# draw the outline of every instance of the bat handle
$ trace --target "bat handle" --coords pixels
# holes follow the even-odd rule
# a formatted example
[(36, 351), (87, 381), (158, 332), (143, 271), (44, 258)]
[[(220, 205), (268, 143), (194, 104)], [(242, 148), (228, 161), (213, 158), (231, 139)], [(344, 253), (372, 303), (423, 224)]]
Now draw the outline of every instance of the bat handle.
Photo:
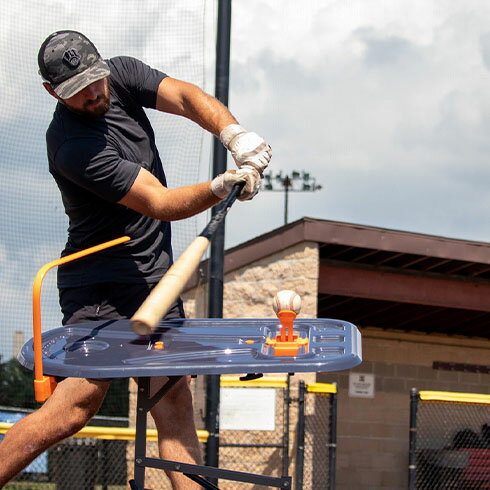
[(220, 226), (229, 210), (239, 195), (245, 184), (244, 182), (240, 182), (235, 184), (232, 189), (228, 195), (217, 207), (213, 217), (202, 231), (199, 236), (204, 237), (211, 241), (211, 238), (219, 226)]
[(222, 203), (223, 207), (227, 207), (228, 208), (232, 205), (239, 195), (245, 185), (245, 182), (239, 182), (233, 186), (232, 190)]

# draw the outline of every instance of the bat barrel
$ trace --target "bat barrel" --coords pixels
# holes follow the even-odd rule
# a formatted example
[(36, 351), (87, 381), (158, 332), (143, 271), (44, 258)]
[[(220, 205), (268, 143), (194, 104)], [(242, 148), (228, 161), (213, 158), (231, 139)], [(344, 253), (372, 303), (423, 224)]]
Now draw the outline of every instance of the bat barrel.
[(154, 288), (133, 316), (131, 320), (133, 330), (140, 335), (149, 335), (156, 327), (165, 314), (167, 313), (180, 295), (191, 276), (198, 266), (209, 244), (208, 238), (198, 236), (171, 267), (160, 281)]
[(181, 255), (151, 292), (131, 319), (132, 328), (138, 335), (150, 335), (178, 298), (192, 275), (197, 268), (204, 254), (210, 243), (210, 239), (216, 230), (223, 221), (228, 211), (238, 196), (245, 183), (240, 183), (235, 185), (231, 192), (221, 204), (216, 213), (201, 233)]

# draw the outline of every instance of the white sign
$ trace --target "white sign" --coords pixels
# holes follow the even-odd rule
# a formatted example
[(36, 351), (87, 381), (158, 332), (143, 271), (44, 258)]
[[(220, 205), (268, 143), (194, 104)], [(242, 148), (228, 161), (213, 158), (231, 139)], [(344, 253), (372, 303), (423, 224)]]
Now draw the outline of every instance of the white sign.
[(355, 373), (349, 373), (349, 396), (352, 397), (370, 398), (374, 398), (375, 392), (375, 379), (373, 374)]
[(227, 430), (275, 430), (275, 402), (276, 390), (267, 388), (221, 388), (220, 393), (220, 410), (219, 421), (220, 429)]

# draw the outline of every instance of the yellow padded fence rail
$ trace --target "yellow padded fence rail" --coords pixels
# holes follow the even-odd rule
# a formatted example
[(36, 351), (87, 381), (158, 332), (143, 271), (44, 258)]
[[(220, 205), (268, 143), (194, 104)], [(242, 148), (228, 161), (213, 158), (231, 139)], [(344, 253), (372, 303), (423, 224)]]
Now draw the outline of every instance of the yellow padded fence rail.
[[(79, 438), (89, 438), (109, 440), (135, 440), (136, 428), (105, 427), (93, 426), (87, 426), (73, 436)], [(240, 387), (245, 388), (249, 387), (274, 388), (287, 388), (287, 382), (285, 379), (263, 378), (247, 381), (240, 381), (239, 376), (222, 376), (220, 382), (221, 387)], [(209, 436), (209, 432), (205, 430), (196, 430), (199, 442), (205, 443)], [(152, 442), (157, 442), (157, 433), (156, 429), (147, 429), (147, 441)], [(13, 424), (0, 422), (0, 434), (5, 434)], [(334, 385), (322, 384), (328, 386), (336, 386)], [(322, 385), (320, 382), (315, 384)]]
[(307, 391), (308, 393), (323, 394), (332, 394), (337, 393), (337, 385), (335, 384), (323, 383), (309, 383), (306, 385)]
[(261, 378), (248, 381), (240, 381), (239, 376), (222, 376), (220, 380), (220, 387), (237, 387), (244, 388), (251, 387), (258, 388), (256, 387), (265, 388), (287, 388), (287, 381), (282, 379), (266, 378)]
[[(135, 440), (136, 428), (105, 427), (93, 426), (87, 426), (73, 436), (71, 437), (84, 438), (88, 438), (110, 440)], [(147, 441), (152, 442), (157, 442), (157, 433), (156, 429), (147, 429)], [(208, 431), (202, 430), (197, 430), (196, 432), (200, 442), (206, 442), (209, 436)], [(0, 422), (0, 434), (5, 434), (13, 424), (11, 423), (4, 423)]]
[(459, 403), (482, 404), (490, 404), (490, 395), (485, 394), (467, 393), (450, 392), (434, 391), (420, 391), (419, 396), (420, 400), (425, 401), (433, 401), (448, 402)]

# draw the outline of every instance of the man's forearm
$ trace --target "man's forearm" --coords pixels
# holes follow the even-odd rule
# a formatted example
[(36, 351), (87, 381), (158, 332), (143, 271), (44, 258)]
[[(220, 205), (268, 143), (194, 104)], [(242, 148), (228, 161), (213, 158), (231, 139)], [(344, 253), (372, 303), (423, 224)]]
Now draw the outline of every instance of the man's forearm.
[(219, 202), (220, 198), (216, 197), (211, 190), (210, 182), (208, 182), (171, 189), (152, 183), (150, 186), (151, 178), (147, 176), (146, 172), (141, 172), (130, 191), (119, 202), (119, 203), (144, 215), (153, 218), (165, 221), (171, 221), (184, 219), (195, 215), (206, 210)]
[(216, 196), (211, 191), (210, 182), (203, 183), (171, 189), (168, 189), (164, 196), (162, 196), (162, 201), (155, 211), (155, 217), (161, 220), (168, 221), (173, 221), (188, 218), (200, 213), (208, 209), (222, 200)]
[(240, 168), (245, 165), (252, 166), (261, 176), (268, 165), (272, 155), (271, 148), (262, 137), (253, 132), (249, 132), (239, 125), (236, 119), (224, 105), (215, 98), (205, 93), (198, 86), (168, 77), (162, 80), (158, 88), (156, 108), (161, 111), (183, 116), (193, 121), (219, 138), (225, 147), (231, 152), (236, 164)]
[(231, 113), (228, 108), (215, 98), (207, 94), (196, 87), (199, 92), (190, 94), (184, 99), (186, 113), (184, 116), (192, 120), (206, 130), (218, 137), (223, 128), (231, 124), (237, 124), (237, 120)]

